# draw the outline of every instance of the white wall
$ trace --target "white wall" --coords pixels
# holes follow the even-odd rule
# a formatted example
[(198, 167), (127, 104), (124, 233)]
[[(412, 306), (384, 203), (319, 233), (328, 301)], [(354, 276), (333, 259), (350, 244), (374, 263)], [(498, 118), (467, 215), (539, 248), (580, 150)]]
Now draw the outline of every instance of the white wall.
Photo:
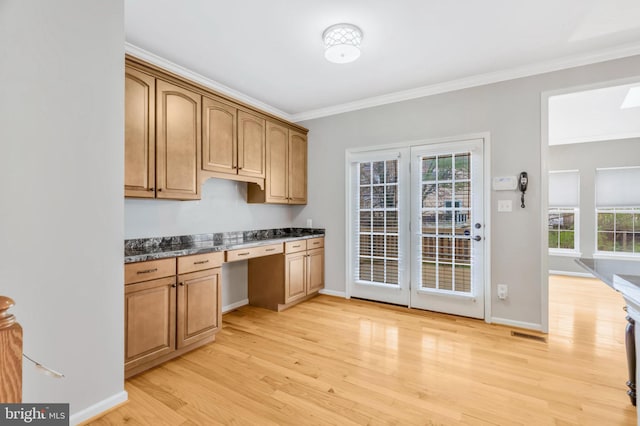
[[(632, 76), (640, 73), (640, 56), (442, 94), (303, 122), (309, 129), (309, 203), (304, 207), (295, 208), (294, 225), (301, 226), (307, 218), (313, 218), (315, 226), (327, 228), (325, 247), (326, 259), (326, 288), (339, 292), (345, 292), (345, 185), (344, 162), (346, 149), (415, 140), (439, 138), (488, 131), (491, 135), (491, 172), (492, 176), (515, 175), (521, 171), (528, 171), (530, 179), (526, 209), (519, 209), (519, 194), (515, 191), (510, 195), (515, 207), (513, 213), (497, 213), (497, 194), (491, 193), (492, 234), (488, 236), (492, 252), (492, 311), (494, 319), (500, 319), (531, 327), (542, 325), (541, 311), (542, 283), (546, 277), (541, 274), (541, 193), (540, 188), (541, 166), (541, 92)], [(497, 283), (509, 284), (509, 299), (500, 302), (495, 296)]]
[(223, 179), (211, 178), (204, 182), (202, 189), (202, 199), (197, 201), (189, 201), (125, 199), (125, 238), (135, 238), (182, 235), (289, 227), (291, 226), (291, 207), (279, 205), (247, 204), (246, 199), (247, 184)]
[[(622, 140), (594, 142), (590, 143), (550, 146), (548, 152), (548, 160), (549, 170), (580, 170), (580, 245), (579, 249), (583, 257), (592, 258), (595, 250), (595, 231), (596, 227), (595, 202), (595, 169), (609, 167), (640, 166), (640, 138)], [(585, 273), (585, 270), (575, 263), (574, 258), (563, 256), (549, 256), (548, 264), (549, 270), (576, 273)]]
[(23, 401), (28, 402), (69, 402), (72, 415), (113, 396), (112, 402), (126, 397), (123, 388), (123, 130), (124, 14), (122, 1), (89, 1), (77, 0), (39, 1), (5, 0), (0, 3), (0, 138), (2, 145), (0, 160), (0, 181), (5, 182), (0, 211), (0, 294), (11, 296), (17, 302), (14, 312), (24, 329), (24, 352), (44, 364), (64, 373), (66, 378), (59, 380), (40, 374), (28, 363), (24, 364)]

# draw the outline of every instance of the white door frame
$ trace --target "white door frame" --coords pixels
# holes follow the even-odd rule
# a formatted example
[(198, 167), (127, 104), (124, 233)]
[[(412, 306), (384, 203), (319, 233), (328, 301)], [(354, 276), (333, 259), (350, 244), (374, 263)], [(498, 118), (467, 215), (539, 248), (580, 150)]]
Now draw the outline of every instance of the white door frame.
[(549, 278), (548, 259), (549, 254), (548, 247), (548, 177), (549, 167), (548, 163), (549, 147), (549, 98), (555, 96), (584, 91), (629, 84), (640, 82), (640, 76), (625, 78), (563, 88), (556, 90), (545, 91), (541, 93), (541, 136), (540, 151), (541, 155), (540, 174), (541, 192), (540, 213), (542, 218), (541, 223), (541, 254), (540, 258), (541, 272), (541, 331), (545, 333), (549, 332)]
[(348, 206), (353, 195), (349, 177), (352, 154), (380, 150), (410, 148), (414, 146), (433, 144), (439, 144), (474, 139), (482, 139), (484, 146), (484, 220), (485, 224), (484, 235), (484, 299), (485, 307), (484, 320), (488, 323), (492, 323), (492, 311), (491, 306), (492, 292), (491, 257), (491, 209), (492, 203), (491, 180), (492, 176), (491, 169), (491, 145), (489, 131), (449, 137), (418, 140), (345, 149), (345, 175), (345, 262), (346, 299), (351, 297), (351, 287), (353, 256), (353, 250), (352, 225)]

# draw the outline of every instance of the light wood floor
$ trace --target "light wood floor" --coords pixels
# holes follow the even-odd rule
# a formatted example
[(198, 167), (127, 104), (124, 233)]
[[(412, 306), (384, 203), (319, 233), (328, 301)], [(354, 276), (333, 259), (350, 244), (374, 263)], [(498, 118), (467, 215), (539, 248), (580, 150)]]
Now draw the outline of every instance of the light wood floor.
[(260, 425), (356, 424), (439, 425), (461, 424), (542, 425), (635, 425), (635, 411), (625, 394), (626, 368), (624, 345), (624, 317), (622, 297), (597, 280), (554, 278), (550, 286), (550, 332), (546, 342), (511, 336), (511, 328), (463, 318), (366, 302), (321, 296), (281, 313), (246, 306), (223, 317), (224, 326), (216, 342), (126, 381), (130, 402), (92, 423), (96, 425), (213, 425), (217, 424)]

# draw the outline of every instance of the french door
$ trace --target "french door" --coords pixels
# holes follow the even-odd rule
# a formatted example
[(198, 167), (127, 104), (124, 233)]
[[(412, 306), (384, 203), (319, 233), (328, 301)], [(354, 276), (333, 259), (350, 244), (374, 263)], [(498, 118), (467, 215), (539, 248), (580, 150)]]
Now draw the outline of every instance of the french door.
[(418, 146), (396, 150), (359, 153), (351, 156), (351, 195), (349, 214), (351, 222), (350, 243), (350, 296), (477, 318), (484, 318), (484, 244), (483, 139)]

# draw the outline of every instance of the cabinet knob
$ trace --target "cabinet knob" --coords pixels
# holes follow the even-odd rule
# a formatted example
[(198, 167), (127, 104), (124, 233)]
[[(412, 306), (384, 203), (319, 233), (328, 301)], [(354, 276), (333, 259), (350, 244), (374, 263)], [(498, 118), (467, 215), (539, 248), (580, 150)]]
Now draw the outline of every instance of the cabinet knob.
[(158, 188), (157, 191), (160, 192), (162, 191), (162, 188)]
[(176, 284), (172, 284), (171, 286), (172, 288), (176, 288)]
[(179, 283), (180, 286), (184, 286), (184, 283), (182, 282)]
[(152, 191), (154, 191), (155, 188), (151, 187), (147, 190)]

